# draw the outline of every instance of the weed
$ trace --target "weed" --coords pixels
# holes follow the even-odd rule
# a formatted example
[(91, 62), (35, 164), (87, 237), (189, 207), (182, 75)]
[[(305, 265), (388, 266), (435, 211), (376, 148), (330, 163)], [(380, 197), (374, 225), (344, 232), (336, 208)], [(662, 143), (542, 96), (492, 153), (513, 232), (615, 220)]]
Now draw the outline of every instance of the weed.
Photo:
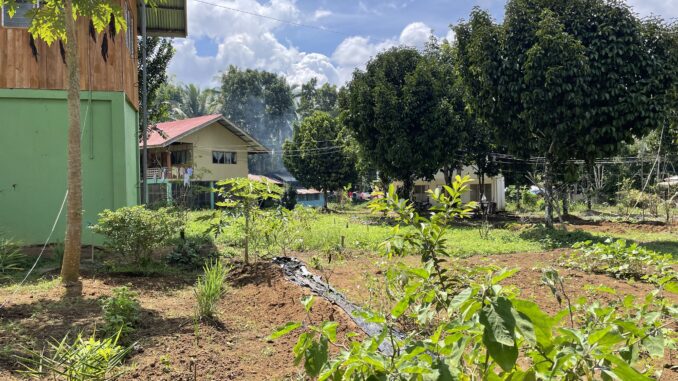
[(0, 238), (0, 277), (6, 277), (10, 273), (22, 270), (22, 266), (25, 256), (21, 252), (17, 243), (9, 238)]
[(118, 332), (123, 339), (133, 332), (140, 319), (140, 305), (137, 299), (138, 293), (125, 286), (113, 288), (113, 295), (107, 298), (103, 299), (102, 304), (104, 323), (103, 332), (108, 335)]

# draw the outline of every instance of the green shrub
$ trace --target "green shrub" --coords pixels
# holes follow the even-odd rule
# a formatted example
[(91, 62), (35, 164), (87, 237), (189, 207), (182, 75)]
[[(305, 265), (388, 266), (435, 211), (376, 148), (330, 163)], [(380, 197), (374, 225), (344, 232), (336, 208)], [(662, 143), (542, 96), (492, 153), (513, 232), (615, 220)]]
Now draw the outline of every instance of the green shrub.
[(22, 265), (25, 259), (25, 255), (21, 252), (17, 243), (10, 239), (0, 237), (0, 276), (5, 277), (9, 275), (9, 273), (22, 270)]
[(93, 232), (104, 235), (106, 247), (124, 256), (133, 258), (136, 262), (149, 259), (153, 251), (163, 246), (176, 235), (183, 225), (182, 221), (177, 214), (173, 213), (171, 209), (163, 208), (156, 210), (151, 210), (141, 206), (133, 206), (118, 209), (114, 211), (106, 210), (99, 214), (98, 223), (92, 227)]
[(119, 332), (120, 336), (124, 338), (135, 330), (140, 318), (140, 305), (137, 299), (138, 293), (125, 286), (113, 288), (113, 295), (107, 298), (103, 299), (102, 304), (104, 322), (103, 331), (106, 335), (111, 335)]
[(123, 361), (132, 348), (118, 345), (118, 336), (116, 335), (99, 340), (93, 335), (88, 339), (84, 339), (80, 333), (73, 343), (69, 342), (67, 334), (62, 340), (49, 342), (47, 351), (28, 351), (27, 357), (20, 357), (19, 360), (24, 368), (23, 373), (36, 378), (62, 379), (70, 381), (101, 380), (111, 380), (119, 377), (125, 372), (119, 368)]
[(197, 303), (197, 314), (199, 318), (215, 319), (216, 314), (217, 303), (226, 291), (225, 286), (225, 281), (228, 270), (222, 264), (218, 259), (204, 265), (204, 275), (198, 278), (196, 283), (195, 292)]
[(204, 266), (205, 262), (219, 258), (219, 254), (213, 244), (211, 237), (205, 236), (203, 237), (192, 237), (184, 239), (180, 239), (178, 243), (165, 259), (168, 264), (174, 266), (179, 266), (194, 269), (199, 269)]

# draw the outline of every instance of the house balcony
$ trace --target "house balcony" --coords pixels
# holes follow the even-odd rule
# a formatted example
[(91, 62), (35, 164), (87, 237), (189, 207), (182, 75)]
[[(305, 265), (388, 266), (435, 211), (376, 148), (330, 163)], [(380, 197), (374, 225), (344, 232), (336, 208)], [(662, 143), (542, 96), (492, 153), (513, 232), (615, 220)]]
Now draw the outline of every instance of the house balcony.
[(188, 167), (176, 167), (156, 167), (147, 169), (147, 174), (149, 181), (154, 181), (156, 182), (166, 180), (183, 180), (185, 174), (188, 168)]

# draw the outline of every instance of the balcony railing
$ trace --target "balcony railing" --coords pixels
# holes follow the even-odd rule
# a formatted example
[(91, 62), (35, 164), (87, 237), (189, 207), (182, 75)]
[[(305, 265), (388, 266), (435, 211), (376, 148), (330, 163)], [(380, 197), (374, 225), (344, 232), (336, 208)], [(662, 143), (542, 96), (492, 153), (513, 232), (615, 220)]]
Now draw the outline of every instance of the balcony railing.
[(188, 169), (184, 167), (158, 167), (154, 168), (148, 168), (147, 175), (149, 180), (182, 180), (185, 172)]

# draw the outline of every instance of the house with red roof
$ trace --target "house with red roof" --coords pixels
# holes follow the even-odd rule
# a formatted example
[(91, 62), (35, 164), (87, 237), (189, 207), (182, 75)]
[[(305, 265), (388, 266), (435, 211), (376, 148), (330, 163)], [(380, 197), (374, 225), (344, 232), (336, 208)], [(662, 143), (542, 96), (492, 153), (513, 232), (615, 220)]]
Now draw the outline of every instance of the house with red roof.
[(264, 146), (253, 137), (220, 114), (215, 114), (181, 120), (159, 123), (153, 127), (147, 142), (148, 156), (149, 203), (164, 202), (183, 197), (189, 192), (190, 206), (197, 207), (214, 207), (214, 194), (208, 191), (217, 181), (238, 177), (247, 177), (249, 173), (248, 162), (248, 155), (271, 153), (269, 149)]

